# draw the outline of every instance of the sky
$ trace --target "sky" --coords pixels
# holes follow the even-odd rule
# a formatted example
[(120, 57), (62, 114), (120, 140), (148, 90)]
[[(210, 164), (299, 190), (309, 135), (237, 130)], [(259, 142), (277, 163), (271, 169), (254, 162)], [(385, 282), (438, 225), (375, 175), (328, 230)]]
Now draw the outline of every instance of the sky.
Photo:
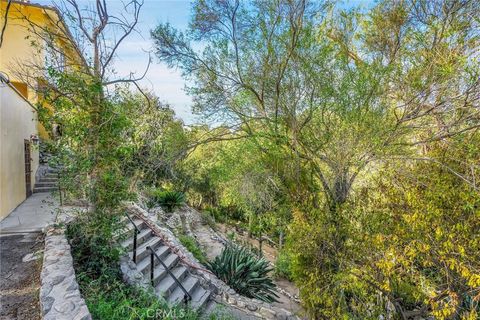
[[(119, 49), (118, 56), (115, 67), (119, 75), (128, 75), (131, 70), (140, 74), (144, 72), (148, 59), (148, 55), (145, 51), (152, 51), (153, 47), (153, 43), (150, 37), (150, 30), (154, 28), (160, 23), (168, 22), (175, 28), (182, 30), (187, 30), (191, 8), (191, 1), (179, 0), (145, 0), (145, 3), (140, 14), (140, 20), (137, 28), (140, 34), (134, 34), (125, 40), (124, 44)], [(195, 117), (191, 114), (191, 99), (184, 91), (185, 82), (182, 77), (179, 71), (168, 68), (164, 63), (160, 63), (156, 57), (152, 54), (153, 61), (143, 82), (142, 86), (154, 91), (159, 98), (164, 102), (169, 103), (176, 113), (178, 117), (182, 119), (187, 123), (191, 123), (195, 121)], [(119, 3), (121, 1), (111, 1)]]
[[(123, 76), (127, 78), (130, 72), (135, 72), (139, 75), (143, 74), (148, 62), (148, 52), (153, 50), (153, 43), (150, 37), (150, 30), (154, 28), (160, 23), (169, 22), (173, 27), (183, 31), (187, 29), (190, 17), (191, 9), (191, 1), (185, 0), (144, 0), (144, 4), (141, 10), (137, 27), (138, 33), (133, 33), (123, 41), (118, 50), (118, 56), (115, 61), (114, 67), (119, 77)], [(186, 124), (193, 124), (197, 119), (191, 112), (192, 99), (184, 92), (185, 82), (181, 75), (180, 71), (168, 68), (164, 63), (159, 62), (152, 52), (152, 63), (145, 77), (140, 83), (142, 87), (155, 92), (162, 102), (168, 103), (175, 112), (177, 116), (183, 120)], [(107, 0), (107, 4), (113, 13), (122, 7), (122, 2), (117, 0)], [(31, 2), (47, 5), (51, 5), (54, 1), (50, 0), (32, 0)], [(86, 1), (79, 1), (80, 5), (85, 4), (92, 3), (92, 1), (84, 0)]]
[[(141, 10), (137, 27), (138, 33), (131, 34), (122, 44), (118, 51), (118, 56), (114, 66), (118, 75), (127, 77), (131, 72), (135, 72), (139, 75), (143, 74), (148, 61), (148, 51), (152, 52), (153, 43), (150, 37), (150, 31), (160, 23), (168, 22), (175, 28), (183, 31), (187, 29), (191, 13), (191, 5), (193, 1), (185, 0), (144, 0), (144, 4)], [(162, 102), (168, 103), (178, 116), (187, 124), (195, 123), (198, 119), (191, 112), (192, 99), (185, 93), (184, 88), (186, 83), (178, 70), (170, 69), (152, 54), (153, 61), (145, 77), (141, 82), (141, 86), (149, 90), (153, 90)], [(371, 4), (373, 0), (351, 0), (344, 2), (344, 7)], [(107, 4), (113, 13), (123, 7), (121, 0), (107, 0)], [(31, 2), (47, 5), (51, 5), (55, 0), (31, 0)], [(82, 6), (94, 2), (91, 0), (77, 0)]]

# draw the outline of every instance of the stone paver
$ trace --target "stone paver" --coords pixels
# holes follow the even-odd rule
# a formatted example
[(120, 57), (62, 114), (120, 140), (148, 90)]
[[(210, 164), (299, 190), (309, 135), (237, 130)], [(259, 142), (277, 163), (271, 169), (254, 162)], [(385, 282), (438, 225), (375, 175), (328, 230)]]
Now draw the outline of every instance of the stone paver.
[(44, 254), (43, 261), (43, 267), (41, 275), (40, 303), (43, 320), (91, 320), (92, 318), (86, 305), (84, 300), (81, 295), (76, 280), (72, 257), (70, 251), (70, 246), (62, 229), (49, 228), (46, 233)]
[(56, 220), (59, 212), (58, 206), (59, 203), (56, 196), (50, 193), (34, 193), (22, 203), (0, 222), (0, 233), (4, 234), (7, 233), (12, 233), (33, 232), (42, 231), (42, 229)]

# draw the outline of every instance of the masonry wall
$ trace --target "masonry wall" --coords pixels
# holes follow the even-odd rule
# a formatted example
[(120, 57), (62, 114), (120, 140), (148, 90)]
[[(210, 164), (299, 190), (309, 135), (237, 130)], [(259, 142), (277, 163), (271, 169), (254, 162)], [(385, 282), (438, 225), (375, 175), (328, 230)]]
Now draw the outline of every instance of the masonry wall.
[[(18, 93), (7, 84), (0, 83), (0, 221), (5, 217), (26, 198), (25, 168), (24, 149), (24, 139), (29, 139), (32, 134), (38, 135), (37, 122), (37, 114), (35, 109)], [(35, 182), (35, 173), (38, 169), (39, 159), (38, 147), (32, 146), (31, 151), (31, 181), (32, 189)]]

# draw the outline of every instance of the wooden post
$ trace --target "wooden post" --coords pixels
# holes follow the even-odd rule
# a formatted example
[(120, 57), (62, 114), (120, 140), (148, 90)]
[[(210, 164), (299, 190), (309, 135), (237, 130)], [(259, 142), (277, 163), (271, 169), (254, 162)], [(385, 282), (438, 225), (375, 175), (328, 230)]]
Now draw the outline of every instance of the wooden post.
[(258, 242), (259, 240), (259, 250), (260, 256), (263, 256), (263, 250), (262, 252), (263, 242), (263, 236), (260, 236)]
[(283, 239), (284, 235), (283, 231), (280, 231), (279, 238), (279, 250), (282, 250), (283, 246)]

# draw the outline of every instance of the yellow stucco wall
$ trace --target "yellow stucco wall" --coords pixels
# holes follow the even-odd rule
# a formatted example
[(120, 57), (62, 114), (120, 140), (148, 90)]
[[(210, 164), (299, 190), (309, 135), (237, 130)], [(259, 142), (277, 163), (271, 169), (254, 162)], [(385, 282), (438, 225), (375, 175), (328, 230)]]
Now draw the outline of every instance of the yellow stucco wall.
[[(6, 216), (26, 198), (26, 194), (24, 150), (24, 139), (30, 139), (30, 134), (37, 134), (37, 113), (19, 94), (6, 84), (0, 84), (0, 192), (0, 220)], [(32, 168), (31, 177), (32, 189), (35, 182), (35, 173), (38, 168), (39, 158), (38, 148), (31, 147)]]
[[(0, 71), (7, 75), (12, 84), (21, 92), (27, 91), (27, 99), (33, 105), (42, 100), (36, 94), (38, 84), (42, 82), (43, 69), (45, 65), (44, 39), (31, 32), (31, 22), (35, 25), (53, 29), (63, 35), (55, 40), (61, 51), (68, 54), (66, 56), (69, 62), (77, 60), (75, 47), (69, 46), (67, 41), (61, 38), (70, 35), (54, 9), (33, 3), (27, 3), (11, 2), (6, 21), (5, 14), (8, 2), (7, 0), (0, 0), (1, 13), (0, 18), (0, 29), (7, 21), (0, 53)], [(21, 94), (8, 85), (0, 84), (1, 95), (0, 100), (1, 107), (0, 126), (0, 220), (8, 214), (26, 198), (24, 154), (24, 139), (30, 139), (31, 134), (36, 134), (45, 139), (49, 139), (48, 133), (38, 121), (36, 111), (28, 102), (23, 99)], [(32, 169), (31, 176), (33, 189), (35, 176), (38, 166), (38, 150), (32, 150)], [(27, 78), (18, 75), (19, 73), (25, 75), (25, 70), (29, 70)], [(30, 66), (36, 66), (36, 70)]]
[[(40, 46), (44, 42), (29, 31), (29, 24), (25, 18), (26, 17), (34, 23), (43, 26), (49, 23), (48, 16), (46, 16), (44, 9), (38, 7), (15, 3), (10, 6), (2, 47), (0, 49), (0, 71), (6, 73), (12, 82), (25, 82), (25, 79), (20, 79), (16, 74), (22, 69), (30, 65), (43, 66), (45, 61), (45, 55)], [(38, 102), (34, 86), (37, 81), (34, 76), (29, 79), (28, 96), (28, 100), (34, 105)], [(4, 14), (7, 4), (6, 0), (1, 0), (1, 13), (0, 18), (2, 27), (4, 22)], [(38, 129), (40, 137), (44, 139), (48, 139), (48, 135), (44, 127), (38, 122)]]

